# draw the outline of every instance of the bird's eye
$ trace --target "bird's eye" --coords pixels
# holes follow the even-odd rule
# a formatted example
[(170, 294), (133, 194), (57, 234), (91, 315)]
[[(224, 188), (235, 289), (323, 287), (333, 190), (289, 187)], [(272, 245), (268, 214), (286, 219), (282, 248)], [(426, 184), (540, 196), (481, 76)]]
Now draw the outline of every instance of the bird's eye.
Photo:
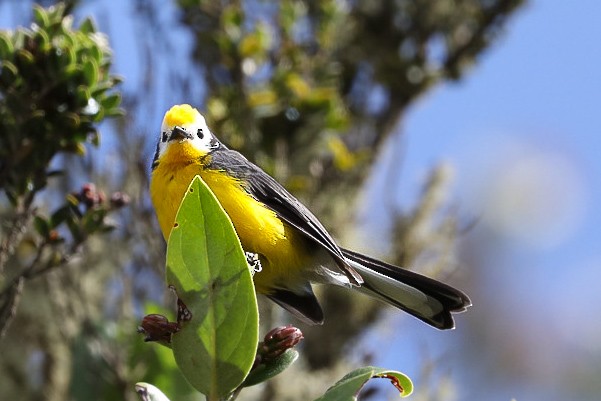
[(199, 139), (203, 139), (204, 135), (202, 128), (199, 128), (197, 131), (197, 135)]
[(161, 137), (162, 142), (167, 142), (168, 136), (167, 137), (167, 132), (162, 132), (162, 139)]

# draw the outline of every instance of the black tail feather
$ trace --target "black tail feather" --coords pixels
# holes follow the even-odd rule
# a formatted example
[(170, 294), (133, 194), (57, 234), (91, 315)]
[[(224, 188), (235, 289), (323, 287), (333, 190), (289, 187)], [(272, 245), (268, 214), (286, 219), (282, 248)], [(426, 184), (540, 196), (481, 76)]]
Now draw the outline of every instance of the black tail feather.
[(455, 326), (451, 312), (461, 312), (471, 305), (469, 297), (461, 291), (443, 283), (419, 274), (375, 259), (353, 251), (342, 249), (344, 256), (353, 262), (352, 267), (357, 270), (364, 280), (363, 285), (358, 288), (360, 291), (389, 303), (398, 308), (439, 329), (450, 329)]

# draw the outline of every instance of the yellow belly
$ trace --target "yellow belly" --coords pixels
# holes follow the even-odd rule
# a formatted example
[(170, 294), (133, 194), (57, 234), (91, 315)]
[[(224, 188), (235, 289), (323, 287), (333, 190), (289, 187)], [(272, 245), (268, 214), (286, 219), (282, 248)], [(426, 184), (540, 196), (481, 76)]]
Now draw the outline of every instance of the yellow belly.
[(199, 175), (214, 193), (232, 221), (245, 251), (259, 254), (263, 270), (254, 277), (255, 285), (258, 292), (268, 294), (275, 288), (297, 288), (303, 285), (303, 269), (310, 266), (305, 241), (296, 234), (293, 228), (279, 219), (275, 213), (246, 193), (237, 179), (215, 170), (206, 170), (199, 164), (160, 163), (153, 172), (150, 187), (151, 196), (164, 237), (168, 239), (180, 203), (184, 194), (195, 175)]

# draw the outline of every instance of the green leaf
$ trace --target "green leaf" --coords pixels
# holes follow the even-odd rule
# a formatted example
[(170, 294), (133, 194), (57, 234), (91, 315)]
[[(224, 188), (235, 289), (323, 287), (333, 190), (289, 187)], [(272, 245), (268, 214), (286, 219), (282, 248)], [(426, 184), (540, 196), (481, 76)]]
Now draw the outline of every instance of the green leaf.
[(18, 74), (19, 74), (18, 69), (14, 64), (8, 61), (3, 61), (1, 66), (0, 73), (0, 82), (7, 85), (12, 85), (17, 78)]
[(73, 208), (72, 204), (68, 204), (61, 207), (54, 212), (51, 216), (49, 220), (49, 224), (52, 229), (56, 228), (57, 226), (70, 219), (73, 219)]
[(413, 390), (413, 385), (409, 377), (399, 372), (389, 370), (375, 367), (365, 367), (353, 371), (345, 376), (333, 386), (329, 388), (323, 396), (314, 401), (352, 401), (357, 400), (358, 393), (365, 384), (372, 378), (385, 378), (390, 380), (400, 393), (401, 397), (409, 396)]
[(4, 61), (8, 59), (12, 59), (14, 51), (14, 47), (11, 40), (9, 34), (5, 31), (0, 32), (0, 59)]
[(17, 60), (23, 65), (25, 65), (29, 66), (35, 63), (35, 59), (33, 55), (30, 51), (23, 49), (19, 49), (16, 53)]
[(88, 85), (91, 87), (95, 86), (97, 84), (99, 76), (99, 69), (98, 65), (96, 61), (92, 59), (88, 59), (83, 66), (83, 71)]
[(211, 400), (227, 395), (244, 381), (254, 361), (258, 340), (258, 308), (251, 274), (238, 238), (231, 222), (214, 195), (202, 180), (197, 176), (190, 185), (178, 212), (175, 224), (168, 241), (166, 278), (168, 284), (172, 287), (191, 313), (191, 320), (180, 322), (183, 328), (172, 337), (172, 347), (177, 364), (188, 381)]
[(120, 93), (114, 93), (104, 98), (101, 102), (103, 107), (108, 110), (111, 110), (118, 107), (121, 102), (121, 97)]
[(281, 373), (296, 361), (299, 355), (298, 351), (292, 349), (288, 349), (282, 354), (267, 364), (263, 364), (252, 370), (242, 385), (245, 387), (249, 387), (268, 380)]
[(89, 139), (91, 144), (97, 147), (100, 145), (100, 136), (98, 132), (94, 127), (91, 132), (89, 134)]
[(81, 226), (85, 232), (85, 233), (90, 234), (99, 231), (104, 231), (105, 226), (104, 223), (104, 219), (107, 213), (107, 210), (98, 208), (100, 209), (91, 209), (86, 212), (83, 217), (81, 222)]
[(35, 230), (44, 238), (48, 238), (50, 230), (50, 226), (49, 222), (45, 219), (39, 216), (35, 216), (33, 221)]
[(33, 10), (34, 21), (41, 27), (44, 28), (48, 27), (50, 24), (50, 19), (46, 10), (42, 7), (38, 5), (34, 5)]
[(93, 19), (89, 17), (86, 17), (80, 25), (79, 29), (82, 33), (87, 34), (95, 33), (97, 30), (96, 25)]
[(84, 106), (88, 104), (89, 100), (91, 97), (91, 93), (90, 88), (84, 85), (79, 85), (76, 90), (76, 97), (78, 104)]
[(39, 47), (41, 53), (42, 52), (48, 52), (51, 47), (51, 43), (50, 38), (47, 32), (43, 30), (38, 30), (37, 32), (36, 30), (34, 37)]

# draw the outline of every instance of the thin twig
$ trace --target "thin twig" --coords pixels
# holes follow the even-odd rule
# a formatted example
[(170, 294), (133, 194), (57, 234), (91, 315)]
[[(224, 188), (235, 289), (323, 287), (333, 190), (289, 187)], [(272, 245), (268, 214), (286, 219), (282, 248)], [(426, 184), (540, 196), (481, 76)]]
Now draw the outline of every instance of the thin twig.
[(0, 274), (2, 274), (6, 264), (12, 254), (25, 231), (28, 222), (34, 211), (28, 208), (20, 208), (12, 219), (6, 235), (0, 243)]
[(0, 296), (0, 300), (1, 299), (6, 297), (6, 300), (0, 308), (0, 339), (3, 338), (8, 328), (10, 323), (14, 317), (16, 313), (17, 306), (20, 299), (25, 279), (21, 277), (13, 286), (9, 287), (10, 291)]
[(4, 287), (0, 293), (0, 298), (4, 297), (8, 293), (9, 293), (14, 286), (20, 281), (24, 279), (28, 279), (32, 277), (33, 273), (32, 273), (35, 268), (39, 263), (42, 257), (42, 255), (48, 244), (47, 242), (43, 242), (38, 248), (34, 258), (31, 263), (16, 276), (12, 279), (10, 283)]
[(25, 281), (39, 262), (42, 256), (44, 249), (47, 244), (43, 243), (39, 248), (31, 264), (12, 280), (0, 293), (0, 300), (5, 300), (0, 308), (0, 339), (3, 337), (7, 330), (10, 323), (14, 317), (16, 312), (24, 284)]
[(44, 252), (50, 244), (48, 242), (44, 242), (39, 246), (36, 254), (32, 262), (22, 272), (12, 279), (10, 283), (4, 287), (0, 293), (0, 300), (5, 300), (0, 307), (0, 340), (6, 331), (16, 312), (20, 298), (19, 297), (24, 286), (25, 281), (42, 275), (53, 269), (67, 264), (71, 259), (71, 255), (76, 254), (77, 248), (81, 245), (81, 241), (77, 241), (69, 248), (68, 253), (64, 253), (59, 260), (49, 260), (41, 267), (37, 268), (40, 264), (41, 259)]

